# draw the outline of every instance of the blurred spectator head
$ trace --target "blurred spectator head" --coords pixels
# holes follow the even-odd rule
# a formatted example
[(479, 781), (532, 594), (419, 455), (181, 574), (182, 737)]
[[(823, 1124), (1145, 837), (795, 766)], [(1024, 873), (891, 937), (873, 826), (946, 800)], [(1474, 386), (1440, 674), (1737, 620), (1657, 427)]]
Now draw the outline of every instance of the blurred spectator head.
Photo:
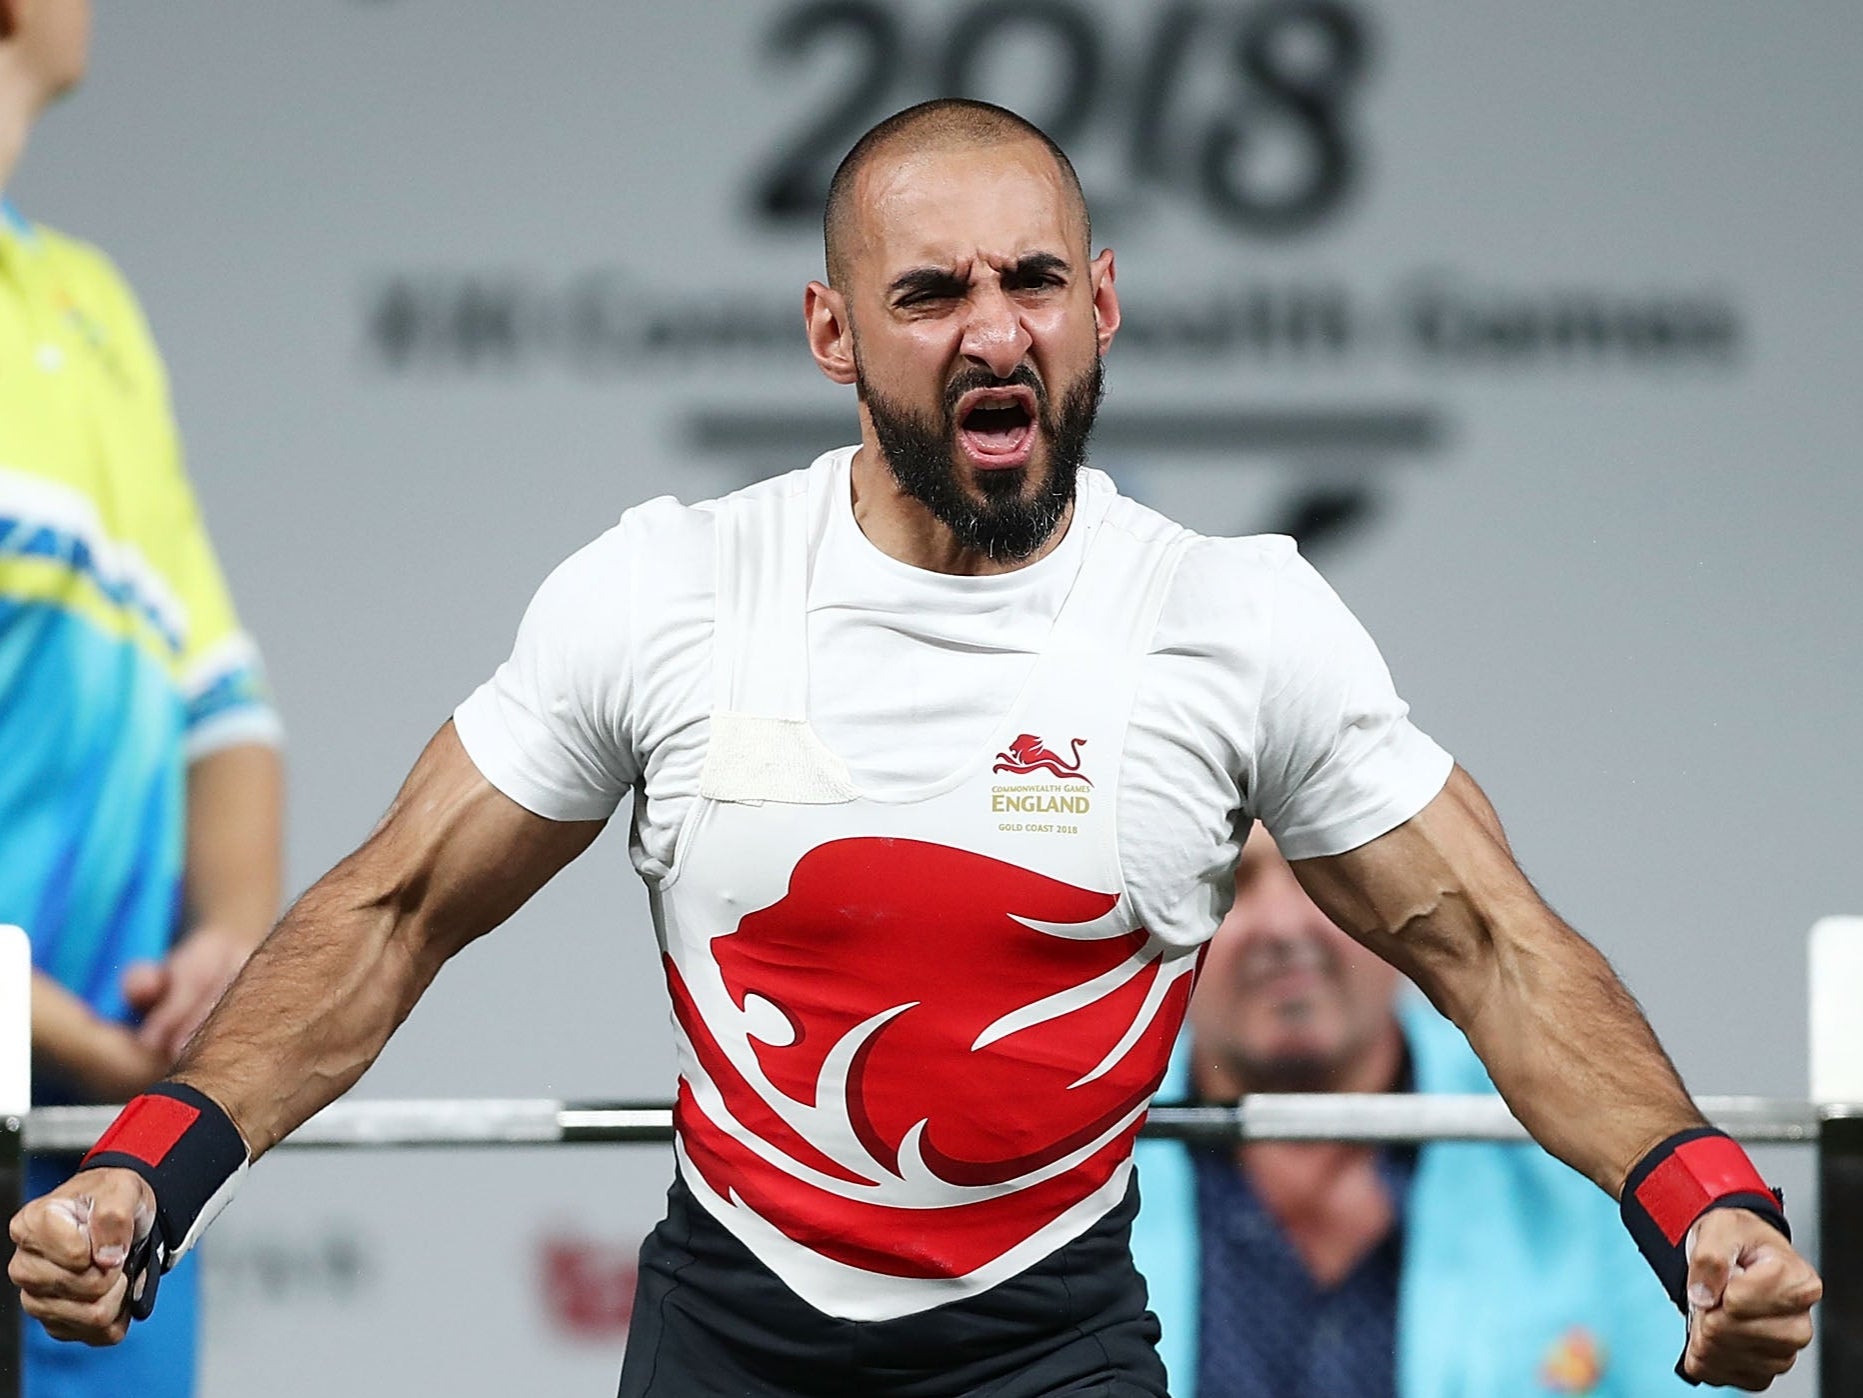
[(1190, 1011), (1198, 1085), (1204, 1096), (1222, 1099), (1247, 1091), (1378, 1091), (1390, 1089), (1403, 1049), (1394, 1007), (1400, 974), (1337, 927), (1306, 894), (1266, 830), (1257, 825), (1247, 842), (1237, 869), (1235, 903), (1213, 938)]
[(88, 60), (91, 12), (90, 0), (0, 0), (0, 82), (26, 95), (34, 110), (67, 91), (83, 78)]

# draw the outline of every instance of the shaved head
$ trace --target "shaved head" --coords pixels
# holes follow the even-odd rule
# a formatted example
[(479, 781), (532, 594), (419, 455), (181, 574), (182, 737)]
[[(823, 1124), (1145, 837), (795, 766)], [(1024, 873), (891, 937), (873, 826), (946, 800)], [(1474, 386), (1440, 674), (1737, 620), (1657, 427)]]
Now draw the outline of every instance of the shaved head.
[(1005, 108), (969, 99), (941, 98), (916, 105), (885, 119), (860, 138), (838, 167), (832, 179), (824, 216), (825, 261), (829, 285), (845, 290), (851, 257), (859, 237), (856, 187), (863, 172), (879, 158), (902, 158), (922, 153), (1033, 141), (1043, 146), (1053, 158), (1078, 217), (1083, 247), (1090, 243), (1090, 225), (1084, 196), (1075, 170), (1063, 150), (1038, 127)]

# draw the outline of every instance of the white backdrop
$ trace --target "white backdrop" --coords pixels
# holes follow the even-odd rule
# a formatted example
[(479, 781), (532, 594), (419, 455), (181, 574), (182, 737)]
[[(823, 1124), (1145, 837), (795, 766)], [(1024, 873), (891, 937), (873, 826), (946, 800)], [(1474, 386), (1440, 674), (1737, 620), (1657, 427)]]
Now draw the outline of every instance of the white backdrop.
[[(647, 495), (708, 496), (851, 435), (851, 402), (817, 378), (800, 342), (800, 288), (819, 268), (812, 193), (841, 131), (799, 142), (846, 101), (850, 128), (953, 82), (1067, 126), (1129, 309), (1096, 460), (1135, 492), (1210, 533), (1301, 526), (1319, 563), (1380, 640), (1418, 719), (1486, 783), (1542, 890), (1616, 960), (1697, 1091), (1799, 1094), (1805, 1085), (1804, 931), (1819, 914), (1860, 910), (1857, 728), (1860, 294), (1862, 8), (1688, 0), (1609, 5), (1010, 3), (997, 21), (966, 5), (328, 0), (225, 4), (103, 5), (90, 84), (43, 126), (10, 193), (33, 216), (98, 240), (127, 267), (167, 351), (196, 479), (247, 620), (263, 641), (292, 740), (291, 882), (304, 886), (365, 834), (426, 737), (502, 656), (530, 591), (554, 562)], [(670, 1163), (661, 1150), (276, 1156), (215, 1232), (207, 1394), (612, 1392), (633, 1244), (656, 1215)], [(645, 905), (614, 832), (505, 928), (452, 966), (358, 1091), (372, 1095), (669, 1096), (672, 1066)], [(1768, 1155), (1810, 1228), (1809, 1159)]]

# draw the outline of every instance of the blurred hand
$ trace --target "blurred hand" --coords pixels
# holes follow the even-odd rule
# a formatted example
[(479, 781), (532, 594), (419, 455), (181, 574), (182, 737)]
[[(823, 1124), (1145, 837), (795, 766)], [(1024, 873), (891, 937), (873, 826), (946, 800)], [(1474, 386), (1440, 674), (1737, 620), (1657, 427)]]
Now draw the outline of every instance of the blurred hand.
[(164, 1074), (169, 1061), (141, 1043), (130, 1029), (98, 1017), (83, 1000), (36, 969), (31, 982), (31, 1032), (34, 1074), (87, 1102), (124, 1102)]
[(99, 1021), (90, 1035), (81, 1060), (60, 1065), (56, 1071), (76, 1088), (84, 1100), (102, 1103), (124, 1103), (162, 1077), (172, 1060), (146, 1046), (129, 1029)]
[(1823, 1287), (1816, 1272), (1775, 1229), (1747, 1209), (1712, 1209), (1695, 1224), (1688, 1275), (1689, 1326), (1683, 1366), (1686, 1375), (1703, 1383), (1734, 1386), (1751, 1391), (1764, 1391), (1775, 1377), (1789, 1370), (1812, 1336), (1811, 1307), (1821, 1298)]
[(155, 1199), (149, 1186), (136, 1172), (118, 1169), (84, 1170), (53, 1192), (26, 1205), (13, 1217), (9, 1231), (16, 1248), (7, 1275), (21, 1291), (23, 1311), (39, 1320), (54, 1338), (98, 1345), (117, 1344), (130, 1325), (125, 1264), (131, 1246), (154, 1226)]
[(250, 939), (207, 924), (194, 928), (160, 963), (136, 963), (123, 975), (122, 990), (131, 1007), (141, 1015), (141, 1023), (135, 1032), (137, 1040), (167, 1066), (171, 1065), (227, 989), (254, 948)]

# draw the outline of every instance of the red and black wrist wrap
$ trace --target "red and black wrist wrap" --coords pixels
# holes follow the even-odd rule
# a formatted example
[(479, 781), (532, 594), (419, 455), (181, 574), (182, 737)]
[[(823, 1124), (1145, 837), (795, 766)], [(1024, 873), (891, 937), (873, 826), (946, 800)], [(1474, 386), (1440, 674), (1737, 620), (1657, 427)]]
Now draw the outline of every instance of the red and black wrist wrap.
[(1733, 1207), (1750, 1210), (1789, 1238), (1781, 1192), (1767, 1185), (1742, 1148), (1723, 1132), (1704, 1126), (1679, 1133), (1658, 1144), (1630, 1172), (1621, 1195), (1620, 1209), (1625, 1225), (1679, 1309), (1687, 1314), (1687, 1234), (1697, 1219), (1712, 1209)]
[(79, 1170), (104, 1167), (128, 1169), (142, 1176), (153, 1189), (157, 1214), (153, 1231), (132, 1253), (128, 1266), (133, 1289), (145, 1270), (149, 1273), (142, 1306), (132, 1305), (132, 1313), (145, 1317), (154, 1304), (155, 1279), (192, 1243), (197, 1223), (211, 1205), (216, 1213), (248, 1161), (245, 1144), (231, 1117), (210, 1098), (188, 1085), (162, 1081), (131, 1100), (80, 1163)]

